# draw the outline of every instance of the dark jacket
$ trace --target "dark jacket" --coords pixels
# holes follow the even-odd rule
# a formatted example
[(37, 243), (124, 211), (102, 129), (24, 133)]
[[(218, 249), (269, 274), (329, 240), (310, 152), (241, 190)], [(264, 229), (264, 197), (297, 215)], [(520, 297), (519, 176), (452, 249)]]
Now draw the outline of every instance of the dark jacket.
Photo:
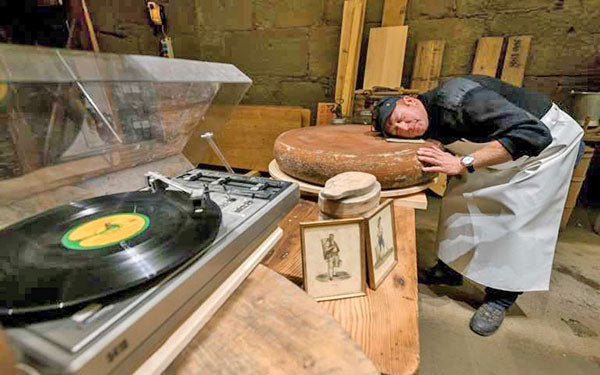
[(436, 139), (446, 144), (462, 139), (480, 143), (495, 140), (499, 141), (515, 159), (525, 155), (536, 156), (553, 141), (549, 130), (540, 120), (552, 105), (552, 101), (546, 96), (507, 84), (497, 79), (485, 76), (468, 75), (449, 80), (437, 88), (419, 96), (426, 108), (429, 116), (429, 128), (423, 137)]

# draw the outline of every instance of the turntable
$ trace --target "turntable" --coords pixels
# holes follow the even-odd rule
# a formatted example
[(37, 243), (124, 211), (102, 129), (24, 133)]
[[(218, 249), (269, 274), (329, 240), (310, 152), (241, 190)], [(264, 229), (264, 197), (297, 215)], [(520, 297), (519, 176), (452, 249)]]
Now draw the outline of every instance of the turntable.
[[(103, 374), (131, 373), (274, 231), (280, 219), (292, 209), (299, 197), (298, 186), (286, 182), (195, 168), (168, 177), (153, 170), (163, 161), (179, 155), (193, 129), (217, 131), (249, 87), (250, 80), (232, 65), (128, 55), (94, 54), (86, 52), (0, 45), (0, 83), (8, 86), (8, 95), (1, 99), (0, 120), (7, 120), (12, 132), (29, 139), (15, 142), (16, 167), (8, 172), (10, 179), (0, 180), (0, 210), (11, 213), (12, 221), (0, 223), (6, 228), (0, 229), (0, 319), (22, 362), (42, 373)], [(73, 200), (64, 191), (84, 192), (85, 199)]]

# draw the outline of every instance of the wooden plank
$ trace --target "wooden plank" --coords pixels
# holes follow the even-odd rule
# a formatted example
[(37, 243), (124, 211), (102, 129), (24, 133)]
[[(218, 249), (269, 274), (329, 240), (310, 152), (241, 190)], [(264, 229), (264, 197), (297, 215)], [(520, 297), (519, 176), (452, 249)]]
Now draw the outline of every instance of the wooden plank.
[(382, 22), (382, 27), (391, 26), (399, 26), (404, 25), (407, 8), (408, 0), (385, 0), (383, 9)]
[(417, 47), (411, 83), (411, 89), (426, 91), (436, 88), (439, 84), (439, 80), (441, 72), (443, 56), (445, 45), (445, 40), (429, 40), (418, 42)]
[(374, 87), (397, 87), (401, 86), (404, 61), (408, 32), (408, 26), (395, 26), (391, 27), (372, 28), (370, 31), (369, 42), (367, 54), (363, 87), (370, 90)]
[[(415, 223), (414, 210), (395, 203), (396, 229), (396, 239), (398, 247), (398, 265), (376, 291), (367, 290), (367, 296), (342, 300), (319, 302), (347, 331), (375, 364), (379, 371), (386, 374), (416, 374), (419, 366), (419, 346), (417, 297)], [(299, 222), (316, 220), (318, 216), (318, 208), (315, 202), (302, 199), (293, 211), (279, 223), (285, 233), (281, 243), (262, 263), (285, 276), (299, 285), (302, 283), (302, 263), (300, 255), (300, 232), (298, 228)]]
[(205, 301), (193, 312), (140, 367), (135, 371), (134, 375), (142, 375), (161, 374), (185, 348), (194, 338), (202, 328), (251, 273), (260, 262), (267, 252), (271, 250), (282, 237), (282, 230), (277, 228)]
[(497, 77), (501, 54), (504, 41), (504, 37), (483, 37), (478, 40), (475, 56), (472, 68), (472, 74), (485, 75), (493, 77)]
[[(238, 106), (228, 122), (219, 127), (213, 136), (215, 141), (232, 167), (262, 171), (268, 171), (268, 166), (273, 157), (273, 147), (276, 138), (285, 131), (302, 127), (306, 120), (307, 109), (299, 107), (279, 106)], [(221, 165), (221, 162), (209, 146), (206, 141), (200, 138), (201, 133), (197, 132), (191, 137), (183, 151), (184, 155), (195, 165), (199, 163)]]
[(366, 0), (346, 0), (344, 4), (337, 72), (335, 95), (335, 102), (341, 103), (343, 116), (347, 117), (352, 115), (354, 94), (356, 87), (356, 79), (360, 54), (360, 48), (366, 8)]
[(500, 78), (503, 81), (518, 87), (522, 86), (525, 73), (526, 64), (529, 52), (532, 36), (514, 36), (508, 38), (508, 44), (504, 60), (502, 71)]
[(165, 372), (165, 374), (245, 374), (252, 375), (275, 374), (338, 374), (379, 375), (374, 365), (331, 317), (301, 290), (281, 276), (263, 266), (259, 266), (213, 317)]
[(316, 126), (331, 125), (332, 121), (335, 116), (333, 110), (337, 103), (318, 103), (317, 108), (316, 122)]

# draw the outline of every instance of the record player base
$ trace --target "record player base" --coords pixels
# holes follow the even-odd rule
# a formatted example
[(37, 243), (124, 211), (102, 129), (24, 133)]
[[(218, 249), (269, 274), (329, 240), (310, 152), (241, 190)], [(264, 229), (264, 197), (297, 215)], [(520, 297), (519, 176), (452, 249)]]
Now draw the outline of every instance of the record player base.
[[(418, 307), (416, 253), (415, 208), (426, 209), (426, 198), (422, 192), (412, 197), (402, 197), (394, 199), (394, 209), (396, 224), (396, 237), (398, 253), (398, 264), (376, 290), (367, 289), (367, 296), (319, 302), (346, 330), (374, 364), (379, 372), (392, 375), (406, 375), (418, 373), (420, 359), (419, 350)], [(284, 231), (284, 237), (275, 250), (263, 263), (297, 284), (302, 285), (302, 267), (299, 222), (317, 221), (319, 209), (315, 201), (304, 198), (297, 205), (279, 224)], [(414, 200), (423, 199), (425, 205), (415, 205)]]
[(249, 374), (282, 373), (310, 374), (333, 370), (337, 373), (350, 373), (360, 375), (379, 375), (373, 364), (326, 311), (317, 308), (316, 303), (295, 285), (273, 271), (261, 265), (257, 265), (282, 237), (282, 229), (277, 229), (257, 249), (204, 304), (190, 316), (144, 364), (134, 374), (195, 374), (200, 373)]

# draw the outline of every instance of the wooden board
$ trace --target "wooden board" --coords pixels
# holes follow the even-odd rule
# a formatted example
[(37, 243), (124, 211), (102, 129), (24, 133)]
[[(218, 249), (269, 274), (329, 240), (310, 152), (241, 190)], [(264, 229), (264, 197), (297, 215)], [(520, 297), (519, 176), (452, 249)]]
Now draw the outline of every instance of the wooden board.
[[(288, 175), (280, 169), (275, 159), (269, 165), (269, 173), (272, 178), (279, 180), (293, 182), (298, 184), (301, 192), (309, 196), (317, 196), (324, 187), (305, 182)], [(399, 189), (392, 189), (382, 190), (381, 197), (387, 198), (388, 197), (392, 197), (409, 196), (425, 190), (437, 183), (437, 179), (435, 178), (430, 182), (425, 184)], [(414, 207), (418, 209), (422, 207)]]
[(214, 292), (181, 325), (136, 371), (133, 375), (144, 375), (161, 374), (169, 365), (185, 348), (218, 310), (250, 274), (265, 256), (276, 244), (281, 239), (283, 232), (280, 228), (277, 228)]
[(333, 319), (300, 289), (281, 276), (263, 266), (259, 266), (231, 297), (165, 372), (165, 374), (245, 374), (252, 375), (275, 374), (338, 374), (379, 375), (373, 364)]
[[(396, 239), (398, 247), (398, 264), (377, 290), (367, 290), (367, 296), (341, 300), (319, 302), (340, 323), (374, 363), (380, 372), (386, 374), (416, 374), (419, 366), (419, 347), (416, 264), (415, 224), (414, 209), (402, 207), (401, 203), (394, 207), (396, 219)], [(285, 234), (279, 246), (275, 250), (263, 263), (299, 285), (302, 283), (302, 264), (300, 254), (300, 239), (299, 222), (314, 221), (318, 218), (318, 208), (315, 202), (302, 199), (294, 210), (279, 223)]]
[[(273, 159), (273, 146), (276, 138), (285, 131), (302, 127), (306, 124), (306, 112), (310, 118), (310, 110), (301, 107), (285, 106), (256, 106), (242, 105), (237, 107), (230, 120), (223, 125), (215, 132), (214, 140), (232, 167), (262, 171), (267, 171), (269, 162)], [(197, 132), (190, 139), (183, 152), (190, 161), (195, 165), (199, 163), (218, 165), (222, 164), (220, 160), (212, 150), (206, 141), (200, 137), (202, 132)]]
[(336, 107), (336, 103), (318, 103), (317, 108), (316, 122), (316, 126), (331, 125), (332, 121), (335, 116), (332, 110)]
[(504, 60), (501, 76), (500, 75), (501, 80), (510, 84), (520, 87), (522, 86), (525, 73), (525, 69), (530, 47), (532, 36), (513, 36), (508, 38), (508, 43)]
[(485, 75), (493, 77), (497, 77), (501, 54), (504, 41), (504, 37), (483, 37), (478, 40), (477, 47), (472, 68), (472, 74)]
[(385, 0), (383, 9), (382, 20), (382, 27), (393, 26), (399, 26), (404, 25), (407, 7), (408, 0)]
[(408, 32), (408, 26), (393, 26), (389, 27), (371, 28), (365, 68), (363, 88), (368, 89), (375, 87), (397, 87), (401, 86), (404, 61)]
[(418, 42), (415, 59), (413, 67), (413, 71), (411, 83), (411, 89), (426, 91), (436, 88), (439, 84), (439, 80), (441, 72), (443, 56), (445, 45), (445, 40), (429, 40)]
[(360, 54), (360, 49), (366, 6), (366, 0), (345, 0), (343, 8), (343, 14), (340, 41), (337, 72), (335, 92), (335, 99), (336, 103), (341, 103), (343, 116), (347, 117), (352, 115), (354, 94), (356, 87), (356, 79)]

